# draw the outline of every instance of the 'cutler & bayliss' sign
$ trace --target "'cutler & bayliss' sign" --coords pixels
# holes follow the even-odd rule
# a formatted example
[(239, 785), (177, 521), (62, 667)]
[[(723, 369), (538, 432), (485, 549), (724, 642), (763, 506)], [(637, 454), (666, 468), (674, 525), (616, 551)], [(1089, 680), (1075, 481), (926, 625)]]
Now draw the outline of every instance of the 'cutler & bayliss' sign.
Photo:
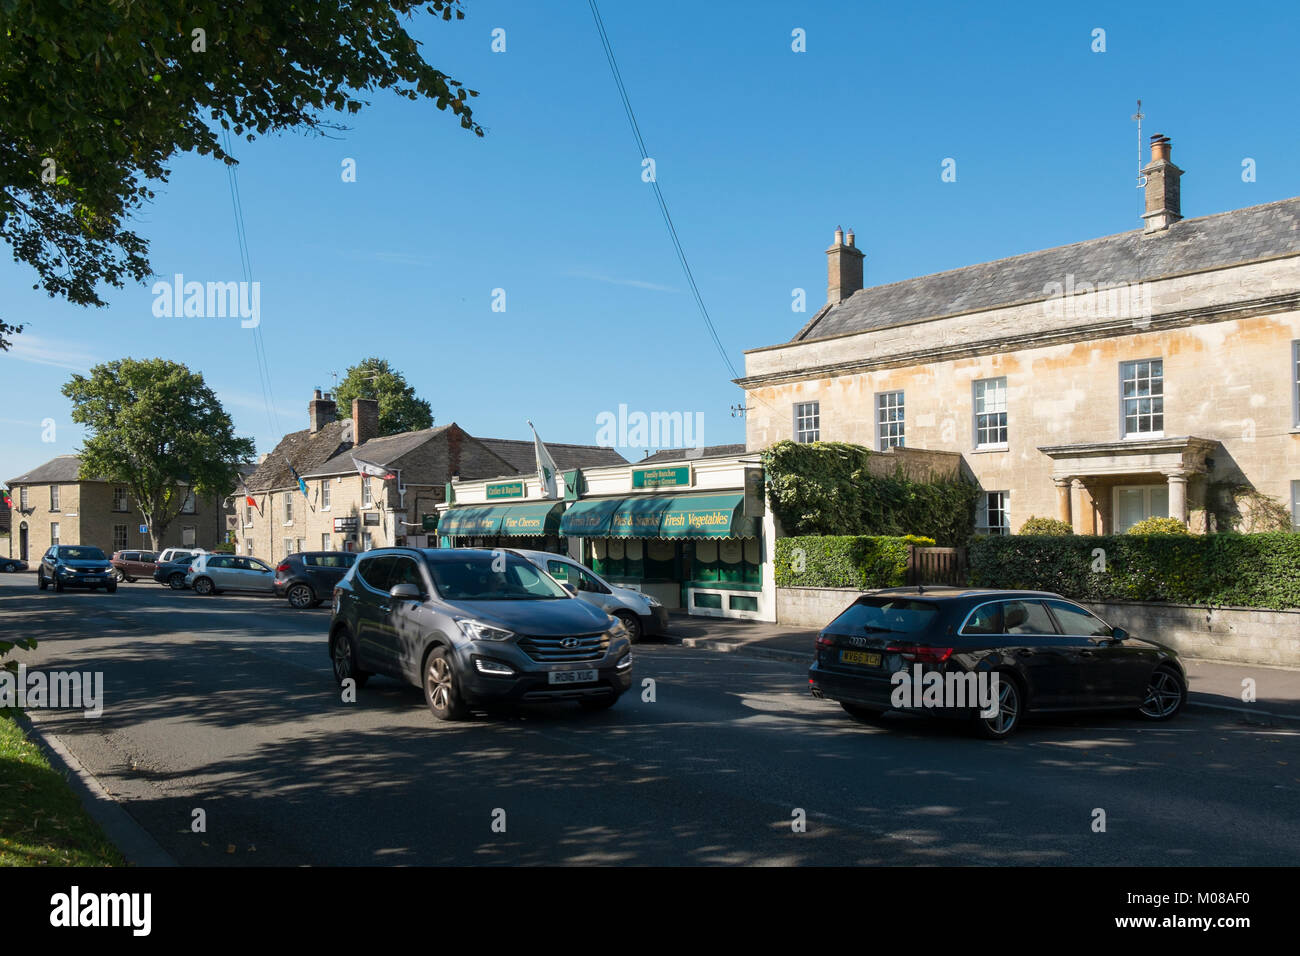
[(486, 499), (492, 500), (524, 497), (524, 481), (511, 481), (486, 485)]

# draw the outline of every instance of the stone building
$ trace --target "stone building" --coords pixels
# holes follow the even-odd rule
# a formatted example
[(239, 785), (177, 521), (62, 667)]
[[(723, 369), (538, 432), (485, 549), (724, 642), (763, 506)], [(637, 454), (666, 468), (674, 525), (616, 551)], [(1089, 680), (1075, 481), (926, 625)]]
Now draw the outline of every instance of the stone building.
[[(534, 473), (533, 442), (475, 438), (455, 423), (387, 436), (378, 435), (378, 403), (373, 400), (354, 400), (350, 419), (339, 419), (332, 395), (317, 390), (309, 404), (309, 428), (286, 435), (246, 481), (257, 507), (248, 505), (243, 494), (235, 497), (239, 515), (235, 535), (238, 551), (274, 562), (291, 553), (307, 550), (361, 550), (392, 545), (437, 546), (432, 525), (450, 482), (502, 475)], [(561, 444), (547, 446), (560, 468), (625, 462), (613, 448)], [(353, 457), (388, 470), (393, 480), (360, 475)], [(308, 488), (308, 497), (304, 497), (292, 472), (296, 471)]]
[(995, 533), (1018, 529), (1029, 516), (1059, 516), (1081, 533), (1118, 533), (1145, 517), (1170, 515), (1203, 528), (1258, 529), (1295, 515), (1300, 478), (1300, 198), (1183, 220), (1177, 167), (1167, 137), (1155, 136), (1146, 176), (1142, 229), (875, 287), (863, 288), (863, 254), (853, 233), (837, 231), (828, 255), (828, 301), (790, 341), (746, 352), (747, 445), (752, 452), (781, 439), (850, 441), (883, 451), (895, 446), (959, 452), (982, 489), (977, 527)]
[[(100, 548), (107, 554), (129, 548), (152, 549), (150, 535), (139, 531), (146, 521), (126, 487), (101, 480), (79, 478), (81, 459), (75, 455), (61, 455), (8, 482), (14, 507), (11, 517), (13, 528), (13, 556), (33, 563), (54, 543), (92, 545)], [(222, 498), (198, 498), (190, 494), (160, 542), (160, 547), (193, 546), (210, 549), (224, 540), (226, 523)]]

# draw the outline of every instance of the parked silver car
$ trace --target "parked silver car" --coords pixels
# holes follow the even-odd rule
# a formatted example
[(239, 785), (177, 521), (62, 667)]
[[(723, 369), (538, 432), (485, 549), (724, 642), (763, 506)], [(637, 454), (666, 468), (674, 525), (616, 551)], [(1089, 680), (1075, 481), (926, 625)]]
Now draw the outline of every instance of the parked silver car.
[(226, 591), (240, 591), (274, 593), (274, 569), (256, 557), (226, 554), (205, 553), (196, 556), (185, 578), (185, 583), (198, 594), (206, 596)]
[(644, 636), (663, 637), (668, 633), (668, 617), (665, 608), (654, 596), (609, 583), (589, 568), (566, 555), (528, 550), (507, 549), (523, 557), (567, 587), (578, 597), (622, 621), (627, 629), (631, 642), (635, 644)]

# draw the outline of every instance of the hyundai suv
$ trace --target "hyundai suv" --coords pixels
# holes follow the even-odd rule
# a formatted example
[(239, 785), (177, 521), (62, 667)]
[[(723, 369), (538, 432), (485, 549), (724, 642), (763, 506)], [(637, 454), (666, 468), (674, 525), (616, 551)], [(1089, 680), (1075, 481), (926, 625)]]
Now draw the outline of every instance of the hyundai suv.
[(117, 590), (117, 582), (108, 558), (100, 548), (91, 546), (54, 545), (45, 552), (38, 567), (38, 588), (44, 592), (52, 583), (57, 592), (62, 592), (68, 587), (82, 587), (94, 590), (103, 587), (111, 594)]
[(625, 626), (607, 613), (577, 598), (528, 561), (510, 552), (472, 549), (379, 549), (362, 554), (334, 590), (328, 645), (336, 681), (363, 685), (371, 674), (381, 673), (424, 689), (426, 702), (437, 719), (450, 720), (464, 717), (472, 706), (490, 703), (576, 700), (584, 709), (607, 709), (631, 686), (632, 651)]

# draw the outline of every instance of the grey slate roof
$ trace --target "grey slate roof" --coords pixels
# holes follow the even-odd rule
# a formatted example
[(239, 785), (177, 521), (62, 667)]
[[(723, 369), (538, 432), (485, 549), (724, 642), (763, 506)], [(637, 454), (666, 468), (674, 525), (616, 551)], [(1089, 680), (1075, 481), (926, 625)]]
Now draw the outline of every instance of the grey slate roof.
[(21, 484), (37, 484), (61, 482), (79, 482), (80, 457), (76, 455), (60, 455), (22, 475), (9, 480), (7, 484), (11, 487)]
[(1152, 280), (1300, 252), (1300, 201), (1300, 197), (1178, 222), (1165, 231), (1147, 236), (1138, 230), (859, 290), (843, 302), (819, 312), (791, 341), (795, 342), (881, 328), (1045, 298), (1044, 285), (1074, 275), (1075, 281), (1112, 284)]
[[(569, 444), (555, 444), (543, 442), (559, 470), (627, 464), (627, 460), (613, 448), (604, 446)], [(477, 439), (491, 451), (512, 465), (521, 474), (532, 474), (536, 472), (536, 461), (533, 441), (484, 438)]]
[(376, 437), (354, 447), (349, 442), (347, 448), (308, 471), (298, 470), (303, 477), (319, 477), (353, 473), (357, 471), (353, 458), (354, 456), (378, 465), (387, 465), (453, 426), (450, 424), (427, 429)]
[(695, 460), (703, 458), (732, 457), (746, 454), (746, 444), (740, 443), (710, 446), (706, 446), (698, 451), (693, 448), (660, 450), (637, 462), (638, 465), (672, 461)]

